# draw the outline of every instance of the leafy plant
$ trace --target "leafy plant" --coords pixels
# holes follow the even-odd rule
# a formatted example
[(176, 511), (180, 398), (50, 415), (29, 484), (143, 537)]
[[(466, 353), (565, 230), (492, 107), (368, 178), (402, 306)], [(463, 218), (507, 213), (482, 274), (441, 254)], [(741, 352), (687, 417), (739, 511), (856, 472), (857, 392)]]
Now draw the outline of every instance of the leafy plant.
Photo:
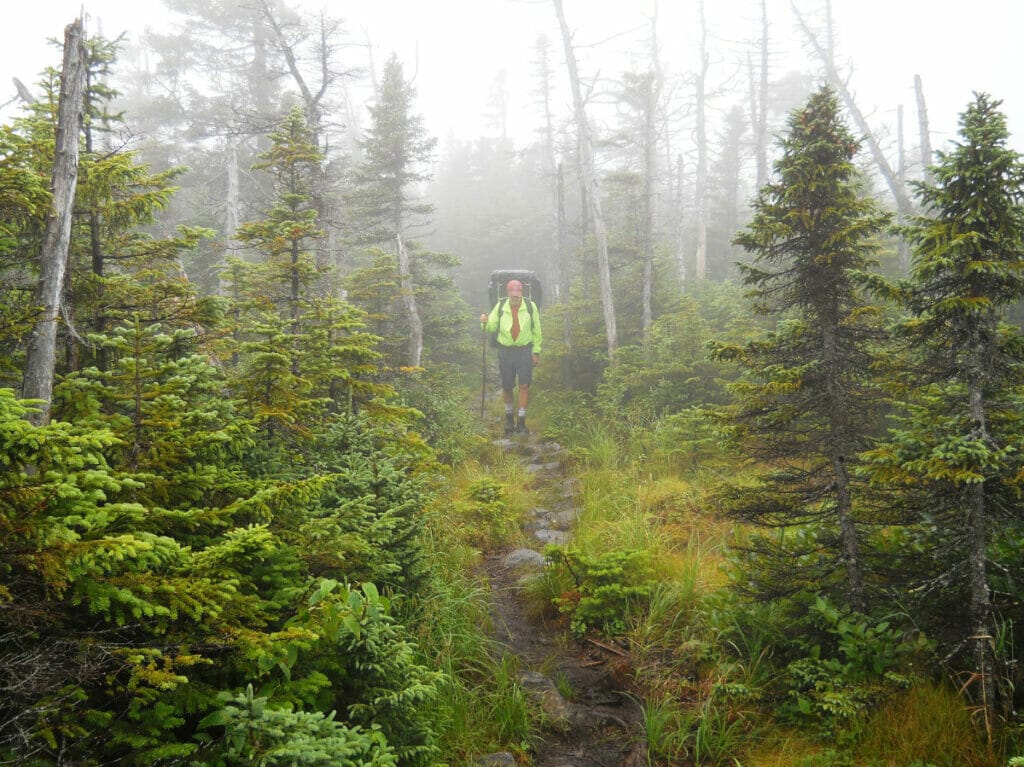
[(200, 732), (222, 727), (222, 733), (203, 750), (204, 760), (193, 764), (212, 765), (216, 767), (240, 767), (257, 764), (263, 767), (363, 767), (394, 767), (400, 763), (379, 729), (347, 725), (335, 720), (334, 713), (304, 712), (273, 706), (267, 698), (255, 695), (251, 683), (243, 693), (222, 695), (224, 706), (203, 719), (199, 725)]
[(547, 546), (545, 554), (552, 566), (564, 569), (571, 577), (574, 587), (556, 598), (556, 605), (560, 611), (569, 616), (571, 629), (575, 635), (582, 635), (592, 628), (609, 635), (624, 634), (634, 613), (646, 607), (655, 583), (649, 552), (637, 550), (613, 551), (595, 556), (590, 556), (558, 546)]

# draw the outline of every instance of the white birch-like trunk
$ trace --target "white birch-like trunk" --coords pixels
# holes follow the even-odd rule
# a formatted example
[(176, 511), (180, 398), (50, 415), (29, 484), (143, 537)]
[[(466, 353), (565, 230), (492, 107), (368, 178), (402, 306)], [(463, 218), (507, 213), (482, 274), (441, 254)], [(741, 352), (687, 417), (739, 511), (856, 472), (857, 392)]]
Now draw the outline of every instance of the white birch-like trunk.
[(598, 273), (606, 333), (607, 352), (610, 360), (614, 360), (617, 343), (616, 317), (612, 292), (606, 228), (598, 188), (594, 157), (593, 143), (581, 88), (575, 55), (561, 0), (553, 0), (561, 30), (572, 92), (579, 141), (581, 178), (588, 200), (597, 249)]
[(400, 233), (397, 233), (396, 238), (401, 294), (410, 328), (409, 335), (409, 365), (413, 367), (420, 367), (423, 344), (423, 327), (418, 312), (411, 272), (409, 256)]
[(29, 420), (39, 426), (49, 421), (55, 364), (57, 325), (60, 299), (66, 273), (79, 160), (79, 136), (82, 125), (87, 63), (83, 22), (78, 19), (65, 28), (64, 48), (56, 134), (52, 185), (53, 203), (47, 216), (40, 255), (40, 278), (36, 288), (35, 301), (40, 313), (28, 340), (26, 361), (22, 382), (22, 397), (41, 401), (39, 410), (30, 414)]
[(932, 163), (932, 151), (930, 141), (930, 129), (926, 101), (924, 96), (922, 79), (920, 75), (914, 75), (914, 87), (916, 99), (918, 119), (918, 128), (922, 169), (922, 177), (927, 184), (930, 180), (930, 174), (929, 169)]
[(657, 170), (657, 115), (661, 92), (662, 82), (657, 36), (657, 16), (655, 7), (655, 14), (651, 19), (651, 77), (647, 92), (644, 118), (643, 157), (643, 221), (642, 225), (643, 241), (642, 245), (643, 259), (641, 323), (642, 337), (646, 342), (653, 320), (652, 296), (653, 292), (654, 238), (656, 222), (655, 178)]
[(683, 191), (685, 178), (683, 156), (679, 155), (676, 160), (676, 196), (675, 200), (676, 222), (676, 248), (675, 257), (679, 280), (681, 288), (685, 291), (687, 275), (685, 240), (685, 230), (684, 199)]
[(761, 0), (761, 27), (760, 64), (757, 114), (754, 124), (756, 164), (756, 188), (759, 189), (768, 182), (768, 163), (767, 159), (768, 145), (767, 112), (769, 78), (768, 73), (768, 52), (769, 30), (767, 6), (767, 0)]
[(706, 135), (706, 80), (709, 67), (709, 56), (707, 50), (707, 34), (703, 0), (699, 4), (700, 40), (699, 54), (700, 58), (700, 67), (696, 79), (696, 139), (697, 161), (695, 195), (697, 238), (695, 256), (695, 277), (699, 280), (705, 280), (707, 271), (707, 185), (708, 149)]

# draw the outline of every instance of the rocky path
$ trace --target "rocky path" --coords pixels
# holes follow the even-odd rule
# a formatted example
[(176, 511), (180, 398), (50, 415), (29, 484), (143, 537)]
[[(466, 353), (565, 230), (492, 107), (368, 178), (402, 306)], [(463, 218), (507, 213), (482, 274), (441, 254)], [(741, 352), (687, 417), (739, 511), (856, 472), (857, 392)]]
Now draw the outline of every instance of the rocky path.
[[(622, 648), (597, 639), (575, 640), (555, 615), (536, 615), (529, 607), (524, 591), (530, 579), (538, 576), (544, 566), (543, 549), (548, 544), (569, 541), (577, 515), (572, 478), (565, 475), (560, 446), (530, 438), (501, 441), (502, 448), (521, 454), (526, 470), (535, 476), (534, 486), (544, 506), (532, 509), (522, 526), (532, 546), (503, 552), (486, 558), (485, 567), (493, 594), (491, 609), (496, 641), (519, 660), (521, 685), (543, 710), (545, 725), (532, 755), (534, 767), (639, 767), (648, 763), (640, 701), (628, 688), (628, 656)], [(491, 754), (478, 760), (482, 766), (515, 765), (512, 754)]]

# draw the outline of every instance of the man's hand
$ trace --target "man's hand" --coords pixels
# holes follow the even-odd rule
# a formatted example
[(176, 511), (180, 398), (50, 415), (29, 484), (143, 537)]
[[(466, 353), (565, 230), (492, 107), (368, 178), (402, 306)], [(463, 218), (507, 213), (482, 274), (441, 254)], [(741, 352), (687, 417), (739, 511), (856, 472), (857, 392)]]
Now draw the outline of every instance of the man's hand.
[(539, 363), (539, 354), (537, 353), (533, 353), (532, 356), (532, 360), (533, 366), (537, 366)]

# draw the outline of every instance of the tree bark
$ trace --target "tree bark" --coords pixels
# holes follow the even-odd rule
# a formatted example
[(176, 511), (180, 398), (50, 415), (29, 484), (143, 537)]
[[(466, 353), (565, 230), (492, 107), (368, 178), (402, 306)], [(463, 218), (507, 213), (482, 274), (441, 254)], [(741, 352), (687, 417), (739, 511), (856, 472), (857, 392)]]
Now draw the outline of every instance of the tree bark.
[(79, 136), (82, 124), (86, 76), (86, 52), (82, 19), (78, 19), (65, 28), (64, 49), (56, 131), (52, 187), (53, 205), (47, 217), (40, 256), (40, 276), (34, 299), (41, 312), (29, 337), (25, 367), (22, 382), (22, 396), (27, 399), (41, 400), (40, 408), (29, 415), (29, 420), (39, 426), (49, 421), (55, 364), (57, 322), (60, 298), (66, 273), (79, 160)]
[(423, 327), (418, 312), (411, 272), (409, 256), (399, 232), (396, 237), (401, 292), (410, 328), (409, 335), (409, 365), (413, 367), (420, 367), (423, 344)]
[[(906, 181), (906, 155), (904, 145), (904, 114), (902, 103), (898, 108), (897, 130), (898, 152), (897, 172), (899, 186), (905, 189)], [(899, 237), (897, 246), (899, 267), (902, 274), (908, 274), (910, 255), (909, 243), (905, 237)], [(899, 222), (900, 224), (904, 223), (901, 216)]]
[(643, 216), (642, 229), (643, 239), (642, 246), (643, 258), (641, 329), (644, 342), (648, 339), (653, 319), (652, 296), (653, 290), (654, 240), (656, 220), (655, 179), (657, 169), (657, 114), (662, 84), (656, 31), (657, 27), (656, 8), (651, 20), (651, 76), (647, 88), (644, 118), (643, 157)]
[(565, 353), (563, 357), (563, 382), (566, 389), (570, 390), (574, 389), (571, 355), (573, 348), (573, 339), (571, 317), (569, 310), (570, 300), (570, 275), (567, 260), (567, 232), (565, 202), (565, 183), (563, 166), (560, 161), (557, 166), (557, 215), (558, 251), (560, 255), (559, 268), (560, 291), (562, 295), (563, 313), (563, 342)]
[(685, 177), (684, 172), (684, 161), (681, 154), (676, 159), (676, 198), (674, 202), (676, 217), (676, 265), (681, 288), (685, 290), (687, 275), (685, 240), (685, 223), (683, 190)]
[(768, 181), (768, 163), (767, 159), (768, 143), (767, 116), (768, 92), (768, 48), (769, 30), (767, 8), (767, 0), (761, 0), (761, 24), (760, 67), (757, 91), (757, 97), (752, 100), (752, 107), (756, 105), (756, 115), (752, 110), (752, 117), (754, 132), (756, 172), (756, 189), (763, 187)]
[(553, 0), (562, 35), (573, 98), (580, 152), (580, 167), (583, 184), (588, 199), (597, 249), (599, 279), (606, 334), (607, 351), (610, 362), (614, 360), (617, 344), (616, 318), (612, 293), (606, 228), (598, 191), (592, 139), (581, 88), (575, 55), (561, 0)]
[(707, 32), (704, 11), (704, 2), (701, 0), (698, 7), (700, 30), (700, 67), (695, 79), (696, 137), (697, 160), (695, 190), (697, 238), (695, 256), (695, 279), (705, 280), (707, 272), (707, 198), (708, 152), (706, 133), (706, 80), (709, 67), (709, 57), (707, 51)]
[[(970, 600), (969, 610), (972, 634), (968, 639), (975, 658), (975, 687), (979, 692), (978, 704), (984, 714), (986, 731), (991, 743), (996, 711), (996, 696), (994, 654), (995, 641), (991, 619), (992, 606), (987, 574), (989, 531), (989, 513), (984, 482), (975, 482), (968, 487), (968, 553)], [(968, 390), (970, 418), (973, 425), (969, 439), (990, 444), (994, 441), (988, 430), (984, 391), (984, 373), (991, 365), (991, 354), (984, 342), (977, 338), (970, 354)], [(988, 324), (988, 331), (994, 336), (995, 321), (994, 316)]]
[(853, 505), (847, 456), (855, 452), (851, 447), (846, 418), (852, 407), (842, 393), (843, 387), (836, 375), (839, 365), (838, 334), (841, 330), (838, 320), (839, 312), (838, 305), (834, 302), (820, 318), (822, 324), (823, 358), (827, 379), (830, 459), (832, 465), (836, 511), (839, 524), (843, 559), (846, 571), (846, 580), (850, 606), (858, 612), (865, 613), (867, 607), (864, 587), (863, 566), (855, 522), (853, 516)]
[(923, 90), (921, 75), (914, 75), (914, 86), (916, 98), (918, 118), (918, 125), (922, 170), (922, 177), (926, 183), (930, 182), (930, 174), (929, 169), (932, 162), (932, 153), (930, 141), (930, 133), (926, 102)]

